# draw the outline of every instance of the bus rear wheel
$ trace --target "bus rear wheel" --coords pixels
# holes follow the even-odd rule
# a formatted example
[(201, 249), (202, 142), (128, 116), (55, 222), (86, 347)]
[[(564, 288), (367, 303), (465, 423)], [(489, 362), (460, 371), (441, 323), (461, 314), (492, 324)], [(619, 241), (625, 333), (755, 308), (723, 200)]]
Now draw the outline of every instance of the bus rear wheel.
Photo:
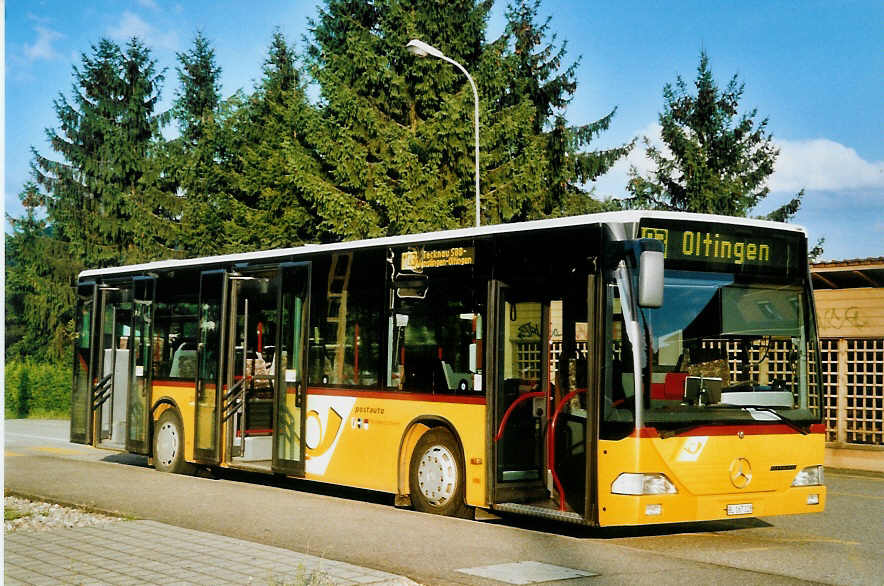
[(184, 435), (180, 417), (173, 407), (162, 413), (155, 427), (153, 447), (153, 453), (154, 467), (159, 471), (173, 473), (189, 473), (190, 467), (184, 459)]
[(463, 459), (457, 442), (449, 430), (441, 427), (437, 427), (426, 432), (418, 441), (414, 449), (410, 464), (410, 489), (412, 504), (418, 511), (449, 516), (467, 516), (468, 510), (464, 502), (465, 477)]

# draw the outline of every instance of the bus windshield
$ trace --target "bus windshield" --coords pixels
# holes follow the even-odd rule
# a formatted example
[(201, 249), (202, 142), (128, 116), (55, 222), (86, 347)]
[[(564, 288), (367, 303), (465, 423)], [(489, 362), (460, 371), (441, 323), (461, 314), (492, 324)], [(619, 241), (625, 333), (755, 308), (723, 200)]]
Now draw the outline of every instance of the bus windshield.
[[(664, 303), (662, 308), (623, 312), (622, 287), (610, 282), (609, 291), (611, 365), (605, 410), (605, 421), (634, 421), (636, 377), (635, 365), (640, 364), (644, 393), (643, 424), (659, 428), (679, 428), (696, 424), (754, 420), (803, 425), (819, 421), (819, 383), (812, 313), (804, 290), (799, 284), (758, 283), (730, 273), (667, 270), (665, 274)], [(631, 318), (637, 320), (636, 335), (628, 336), (625, 321)], [(638, 341), (637, 360), (633, 358), (633, 341)]]

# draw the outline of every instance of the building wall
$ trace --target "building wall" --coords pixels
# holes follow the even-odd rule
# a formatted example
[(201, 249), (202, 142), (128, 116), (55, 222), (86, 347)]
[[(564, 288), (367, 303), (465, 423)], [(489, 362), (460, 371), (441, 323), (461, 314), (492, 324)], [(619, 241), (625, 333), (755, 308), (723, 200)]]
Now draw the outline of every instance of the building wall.
[(884, 338), (884, 288), (870, 288), (816, 290), (814, 294), (818, 319), (819, 334), (821, 338)]
[(822, 375), (825, 392), (824, 414), (827, 426), (828, 441), (833, 445), (853, 445), (884, 446), (884, 355), (884, 288), (851, 288), (847, 289), (819, 290), (814, 292), (821, 343)]

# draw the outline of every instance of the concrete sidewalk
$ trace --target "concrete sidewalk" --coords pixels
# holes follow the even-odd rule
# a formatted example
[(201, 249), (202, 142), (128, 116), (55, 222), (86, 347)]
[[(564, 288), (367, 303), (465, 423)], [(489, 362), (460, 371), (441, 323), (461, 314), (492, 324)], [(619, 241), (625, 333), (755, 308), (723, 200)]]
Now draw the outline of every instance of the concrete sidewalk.
[(852, 471), (870, 473), (878, 475), (884, 475), (884, 450), (872, 447), (868, 448), (838, 447), (825, 447), (824, 468), (841, 471)]
[(378, 584), (411, 585), (413, 581), (397, 575), (266, 545), (173, 526), (149, 520), (121, 521), (102, 526), (14, 532), (5, 536), (5, 584), (28, 584), (39, 585), (62, 584), (300, 584), (325, 585)]

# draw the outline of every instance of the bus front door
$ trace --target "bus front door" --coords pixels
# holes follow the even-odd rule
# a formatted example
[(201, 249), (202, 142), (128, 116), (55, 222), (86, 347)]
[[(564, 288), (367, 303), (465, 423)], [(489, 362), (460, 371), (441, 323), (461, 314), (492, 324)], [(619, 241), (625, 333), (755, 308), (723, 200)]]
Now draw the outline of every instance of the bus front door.
[(495, 462), (494, 503), (531, 503), (544, 500), (548, 497), (544, 479), (545, 445), (544, 439), (549, 371), (546, 359), (549, 335), (548, 327), (549, 304), (529, 295), (522, 295), (514, 288), (499, 284), (497, 292), (495, 369), (491, 372), (497, 372), (492, 430)]
[(525, 286), (496, 284), (492, 294), (497, 301), (494, 321), (496, 349), (493, 353), (495, 378), (492, 426), (495, 469), (493, 496), (495, 506), (502, 509), (554, 516), (564, 514), (570, 519), (581, 520), (586, 513), (588, 455), (592, 451), (586, 440), (591, 436), (588, 418), (593, 412), (587, 377), (593, 331), (587, 315), (587, 276), (578, 274), (554, 287), (548, 286), (541, 297), (530, 284)]

